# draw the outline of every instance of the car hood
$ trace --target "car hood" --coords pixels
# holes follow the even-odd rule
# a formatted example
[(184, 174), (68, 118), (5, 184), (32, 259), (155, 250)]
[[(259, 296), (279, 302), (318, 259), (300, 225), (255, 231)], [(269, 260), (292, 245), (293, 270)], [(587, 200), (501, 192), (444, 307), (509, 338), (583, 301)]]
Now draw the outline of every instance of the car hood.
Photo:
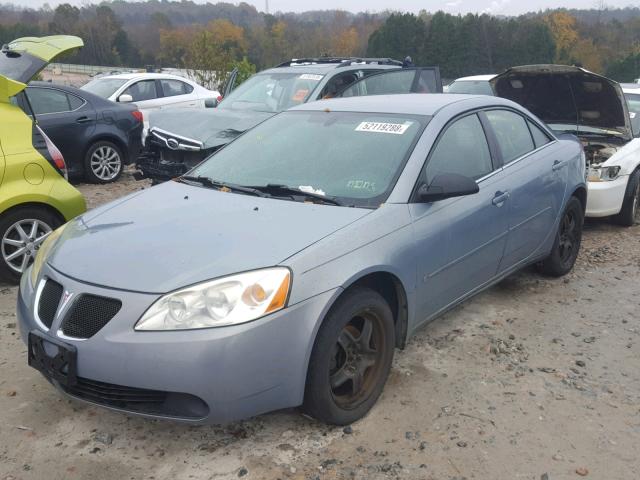
[(369, 214), (372, 210), (313, 204), (235, 194), (172, 182), (167, 182), (98, 208), (69, 223), (46, 260), (56, 270), (77, 280), (112, 288), (150, 293), (164, 293), (199, 282), (239, 272), (276, 265), (321, 239)]
[(496, 95), (519, 103), (549, 125), (565, 125), (569, 127), (592, 127), (604, 130), (619, 137), (629, 140), (633, 137), (627, 106), (622, 89), (617, 82), (579, 67), (556, 65), (532, 65), (512, 67), (489, 81)]
[(198, 145), (204, 150), (224, 145), (242, 133), (274, 115), (273, 113), (244, 110), (226, 109), (216, 108), (214, 109), (174, 109), (170, 111), (151, 111), (149, 115), (149, 128), (151, 134), (155, 130), (164, 138), (175, 136), (181, 139), (191, 140), (194, 145)]
[(62, 54), (74, 52), (84, 45), (82, 40), (78, 37), (66, 35), (56, 35), (43, 37), (22, 37), (2, 46), (0, 53), (0, 102), (18, 93), (25, 88), (27, 83), (31, 80), (51, 62)]

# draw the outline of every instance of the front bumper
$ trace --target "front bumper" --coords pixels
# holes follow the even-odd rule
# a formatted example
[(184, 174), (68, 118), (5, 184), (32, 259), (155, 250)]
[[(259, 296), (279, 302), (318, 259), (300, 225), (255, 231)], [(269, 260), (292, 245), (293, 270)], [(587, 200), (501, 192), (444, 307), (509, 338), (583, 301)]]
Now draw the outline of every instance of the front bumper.
[[(228, 327), (187, 331), (161, 332), (136, 332), (132, 327), (158, 295), (129, 292), (103, 288), (76, 281), (57, 272), (46, 265), (43, 269), (43, 276), (58, 282), (73, 296), (66, 306), (61, 306), (49, 330), (36, 320), (34, 313), (35, 291), (29, 279), (30, 269), (23, 275), (18, 298), (17, 314), (23, 341), (27, 342), (28, 332), (35, 329), (77, 347), (77, 374), (86, 387), (105, 395), (125, 391), (133, 395), (139, 389), (170, 394), (171, 406), (165, 410), (158, 408), (143, 410), (92, 398), (91, 403), (134, 414), (156, 418), (169, 418), (197, 424), (226, 423), (271, 411), (301, 405), (303, 398), (308, 360), (319, 321), (324, 315), (337, 291), (327, 292), (250, 323)], [(85, 340), (66, 338), (59, 329), (72, 304), (82, 293), (120, 299), (123, 306), (114, 318), (93, 336)], [(73, 397), (88, 400), (74, 391), (51, 382)]]
[(604, 217), (618, 214), (622, 207), (629, 177), (627, 174), (611, 181), (597, 182), (588, 182), (588, 190), (586, 214), (587, 217)]

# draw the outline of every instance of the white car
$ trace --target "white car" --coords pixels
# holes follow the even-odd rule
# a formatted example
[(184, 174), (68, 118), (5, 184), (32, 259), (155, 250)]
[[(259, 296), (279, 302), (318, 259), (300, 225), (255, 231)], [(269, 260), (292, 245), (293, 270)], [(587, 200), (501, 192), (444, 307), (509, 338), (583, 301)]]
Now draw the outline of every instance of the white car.
[(125, 103), (132, 102), (144, 113), (149, 110), (162, 109), (171, 107), (190, 108), (204, 108), (208, 106), (214, 106), (220, 96), (219, 92), (209, 90), (186, 78), (180, 76), (160, 73), (129, 73), (125, 74), (108, 75), (97, 78), (87, 83), (81, 88), (104, 98), (117, 102)]
[(486, 95), (493, 96), (494, 94), (489, 82), (496, 76), (492, 74), (490, 75), (479, 75), (459, 78), (444, 88), (445, 93), (471, 94), (478, 95)]
[(622, 88), (626, 100), (631, 122), (632, 139), (624, 143), (617, 142), (610, 144), (605, 140), (601, 142), (591, 142), (598, 145), (596, 150), (591, 150), (594, 145), (585, 145), (586, 155), (601, 156), (604, 161), (592, 163), (588, 179), (588, 189), (587, 216), (594, 217), (602, 217), (613, 216), (618, 223), (629, 226), (640, 220), (639, 204), (640, 200), (640, 84), (624, 84)]
[[(550, 65), (513, 67), (500, 75), (483, 75), (459, 78), (448, 86), (448, 93), (495, 95), (511, 99), (525, 106), (558, 133), (572, 133), (579, 137), (584, 146), (588, 170), (588, 195), (586, 217), (610, 217), (621, 225), (630, 226), (640, 220), (640, 84), (626, 84), (619, 86), (616, 82), (578, 67), (570, 67)], [(568, 123), (571, 118), (576, 119), (582, 117), (579, 125)], [(576, 95), (575, 100), (570, 100), (572, 89)], [(628, 108), (628, 117), (624, 118)]]

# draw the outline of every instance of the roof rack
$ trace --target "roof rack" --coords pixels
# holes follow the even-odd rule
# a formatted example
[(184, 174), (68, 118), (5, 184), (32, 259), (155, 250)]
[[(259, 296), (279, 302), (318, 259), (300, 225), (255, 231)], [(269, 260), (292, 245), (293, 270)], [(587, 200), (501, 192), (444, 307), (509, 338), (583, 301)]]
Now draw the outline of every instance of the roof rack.
[(326, 64), (339, 64), (338, 67), (344, 67), (356, 64), (368, 64), (393, 65), (402, 66), (403, 62), (389, 58), (372, 58), (350, 57), (317, 57), (313, 58), (306, 58), (294, 59), (281, 63), (274, 68), (276, 68), (303, 65)]

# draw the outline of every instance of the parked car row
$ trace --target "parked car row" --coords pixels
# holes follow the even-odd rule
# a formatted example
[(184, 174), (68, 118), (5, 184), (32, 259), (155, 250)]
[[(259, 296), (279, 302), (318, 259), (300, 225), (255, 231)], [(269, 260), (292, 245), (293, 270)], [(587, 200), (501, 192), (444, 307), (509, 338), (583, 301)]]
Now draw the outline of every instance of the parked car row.
[[(622, 151), (631, 140), (632, 121), (618, 84), (573, 67), (514, 68), (490, 80), (493, 95), (443, 94), (438, 68), (407, 68), (392, 59), (297, 59), (256, 75), (234, 90), (228, 84), (221, 105), (211, 110), (150, 112), (149, 151), (137, 164), (145, 176), (168, 181), (93, 210), (54, 230), (16, 228), (8, 246), (37, 254), (34, 263), (23, 259), (17, 310), (21, 336), (28, 349), (28, 363), (67, 396), (118, 411), (197, 424), (228, 422), (282, 408), (299, 407), (321, 421), (342, 426), (358, 420), (373, 407), (384, 387), (395, 354), (421, 326), (516, 271), (535, 264), (543, 274), (561, 277), (572, 270), (581, 246), (583, 220), (589, 201), (587, 179), (609, 167), (584, 158), (598, 153), (595, 140)], [(32, 54), (30, 41), (8, 46), (2, 61), (14, 68)], [(34, 122), (7, 101), (6, 110), (30, 127)], [(26, 87), (2, 76), (13, 98)], [(44, 42), (70, 48), (78, 43), (63, 38)]]

